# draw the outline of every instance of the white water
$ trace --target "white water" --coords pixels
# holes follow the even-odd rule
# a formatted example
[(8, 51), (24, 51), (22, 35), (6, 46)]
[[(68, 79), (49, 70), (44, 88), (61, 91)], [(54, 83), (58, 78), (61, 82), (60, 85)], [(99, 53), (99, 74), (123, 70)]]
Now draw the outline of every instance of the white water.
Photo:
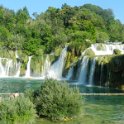
[(66, 77), (67, 80), (70, 80), (73, 74), (74, 69), (75, 68), (71, 67), (68, 72), (68, 73)]
[(4, 58), (0, 58), (0, 77), (5, 77), (9, 76), (9, 71), (12, 64), (12, 60), (10, 59)]
[[(19, 77), (20, 75), (20, 73), (21, 63), (16, 61), (16, 73), (14, 77)], [(15, 54), (16, 59), (19, 59), (18, 51), (16, 49)]]
[(17, 49), (15, 52), (15, 57), (18, 58), (19, 58)]
[(16, 61), (16, 73), (14, 77), (19, 77), (20, 76), (20, 72), (21, 64), (20, 62), (17, 63)]
[(100, 78), (100, 86), (102, 86), (102, 78), (103, 72), (102, 74), (103, 70), (103, 63), (101, 63), (101, 67)]
[(67, 47), (65, 47), (62, 51), (60, 56), (58, 60), (57, 61), (52, 64), (54, 65), (51, 65), (50, 70), (49, 69), (47, 77), (49, 78), (58, 79), (62, 79), (62, 74), (65, 63), (65, 59), (67, 51)]
[[(114, 50), (115, 49), (116, 49), (120, 50), (123, 55), (124, 51), (124, 44), (118, 43), (114, 43), (104, 44), (100, 44), (96, 43), (98, 44), (92, 44), (90, 48), (94, 51), (95, 55), (112, 55)], [(97, 49), (100, 48), (101, 45), (102, 47), (102, 49)]]
[(47, 55), (43, 66), (42, 67), (43, 72), (42, 73), (41, 75), (43, 79), (48, 77), (48, 73), (50, 69), (51, 64), (49, 59), (49, 55)]
[(0, 77), (6, 76), (5, 75), (5, 73), (4, 68), (2, 64), (2, 58), (0, 58)]
[(92, 87), (93, 83), (94, 75), (96, 62), (96, 56), (92, 61), (92, 63), (90, 67), (89, 80), (89, 85), (91, 85)]
[(79, 76), (78, 82), (81, 83), (86, 84), (87, 83), (86, 80), (87, 75), (88, 67), (89, 58), (86, 56), (84, 56), (81, 64), (81, 70)]
[(28, 78), (30, 77), (31, 70), (30, 69), (31, 60), (32, 56), (29, 56), (29, 59), (27, 65), (26, 74), (25, 72), (25, 77)]

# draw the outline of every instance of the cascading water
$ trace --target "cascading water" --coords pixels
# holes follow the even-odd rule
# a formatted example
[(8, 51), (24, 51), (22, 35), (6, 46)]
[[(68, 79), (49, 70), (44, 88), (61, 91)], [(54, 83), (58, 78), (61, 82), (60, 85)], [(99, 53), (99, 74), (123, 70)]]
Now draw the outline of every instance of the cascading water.
[[(79, 64), (80, 62), (81, 61), (77, 62), (77, 66), (75, 63), (73, 68), (73, 66), (70, 67), (70, 68), (67, 75), (65, 75), (66, 79), (69, 80), (73, 80), (71, 79), (77, 80), (78, 77), (78, 83), (80, 83), (86, 85), (95, 85), (93, 84), (104, 86), (109, 86), (109, 73), (108, 66), (101, 63), (104, 62), (104, 56), (102, 55), (110, 55), (116, 52), (113, 50), (117, 49), (121, 51), (121, 53), (124, 53), (124, 44), (116, 43), (111, 43), (109, 44), (92, 44), (90, 48), (95, 54), (94, 59), (89, 59), (89, 58), (87, 55), (86, 57), (85, 50), (82, 55), (83, 57), (81, 64)], [(24, 72), (23, 59), (21, 55), (18, 55), (18, 51), (15, 51), (15, 55), (11, 54), (9, 55), (13, 56), (12, 55), (17, 59), (4, 58), (0, 58), (0, 77), (20, 77), (20, 76), (28, 78), (31, 76), (36, 78), (41, 78), (46, 79), (44, 78), (63, 79), (62, 76), (62, 75), (65, 63), (65, 60), (67, 51), (67, 47), (65, 47), (62, 51), (60, 56), (56, 62), (54, 62), (51, 66), (51, 63), (49, 59), (49, 55), (48, 54), (45, 60), (44, 57), (45, 56), (40, 56), (44, 58), (42, 60), (39, 56), (38, 60), (38, 62), (36, 58), (34, 59), (30, 56), (27, 64), (27, 68)], [(30, 68), (31, 61), (32, 59), (32, 63), (35, 62), (35, 65), (37, 61), (38, 63), (38, 65)], [(100, 60), (96, 57), (103, 57), (102, 61), (97, 61)], [(31, 72), (31, 68), (32, 70), (32, 75)], [(95, 76), (98, 74), (98, 77)]]
[(12, 64), (12, 60), (10, 59), (4, 58), (0, 58), (0, 77), (5, 77), (9, 76), (9, 70)]
[(43, 66), (42, 67), (42, 71), (43, 69), (42, 75), (41, 73), (42, 78), (48, 77), (48, 73), (50, 69), (50, 65), (51, 65), (49, 58), (49, 55), (47, 55)]
[(102, 81), (103, 69), (103, 63), (101, 63), (101, 67), (100, 78), (100, 86), (102, 86)]
[(67, 80), (70, 80), (73, 74), (74, 69), (75, 68), (71, 67), (68, 72), (68, 73), (66, 77)]
[(5, 73), (4, 68), (2, 64), (2, 58), (0, 58), (0, 77), (6, 76), (5, 75)]
[(89, 79), (89, 85), (91, 85), (92, 86), (94, 82), (93, 79), (94, 79), (94, 75), (96, 62), (96, 56), (92, 61), (90, 68)]
[(30, 76), (31, 71), (30, 68), (31, 60), (32, 56), (29, 56), (29, 59), (27, 65), (27, 69), (25, 75), (25, 77), (29, 78)]
[(60, 56), (58, 60), (54, 63), (53, 64), (52, 66), (51, 64), (50, 71), (49, 69), (47, 77), (49, 78), (58, 79), (62, 79), (62, 74), (65, 62), (65, 59), (67, 51), (67, 45), (62, 51)]
[(84, 56), (81, 64), (81, 70), (79, 76), (78, 82), (84, 84), (86, 84), (88, 82), (86, 81), (87, 75), (88, 66), (89, 58), (86, 56)]
[(14, 77), (19, 77), (20, 75), (20, 71), (21, 63), (19, 62), (17, 63), (16, 64), (16, 73)]
[[(16, 62), (16, 73), (14, 77), (19, 77), (20, 76), (20, 72), (21, 64), (20, 62)], [(19, 59), (18, 53), (16, 49), (15, 54), (16, 59)]]
[(9, 76), (9, 70), (12, 64), (12, 60), (7, 60), (5, 70), (5, 75)]
[(95, 55), (112, 55), (113, 54), (115, 49), (116, 49), (120, 50), (123, 55), (124, 51), (124, 44), (118, 43), (112, 43), (106, 44), (102, 44), (96, 43), (98, 44), (92, 44), (90, 48), (94, 51)]

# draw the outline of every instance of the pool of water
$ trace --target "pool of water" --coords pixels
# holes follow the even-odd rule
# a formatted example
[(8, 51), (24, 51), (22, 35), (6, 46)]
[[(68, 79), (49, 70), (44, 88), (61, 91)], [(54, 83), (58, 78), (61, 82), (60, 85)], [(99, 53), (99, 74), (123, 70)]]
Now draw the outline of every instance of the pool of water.
[[(83, 112), (81, 116), (80, 117), (68, 122), (56, 122), (56, 124), (124, 124), (124, 96), (87, 96), (85, 97), (84, 98), (83, 108)], [(37, 120), (36, 124), (55, 124), (55, 122), (51, 122), (43, 119), (38, 119), (40, 120)]]
[[(38, 89), (40, 87), (43, 82), (43, 80), (37, 79), (33, 79), (17, 78), (0, 78), (0, 93), (4, 93), (19, 92), (23, 92), (28, 89)], [(73, 82), (68, 82), (71, 87), (75, 87), (79, 88), (80, 92), (83, 93), (117, 93), (122, 92), (121, 90), (106, 88), (102, 87), (88, 86), (84, 86), (84, 85)]]

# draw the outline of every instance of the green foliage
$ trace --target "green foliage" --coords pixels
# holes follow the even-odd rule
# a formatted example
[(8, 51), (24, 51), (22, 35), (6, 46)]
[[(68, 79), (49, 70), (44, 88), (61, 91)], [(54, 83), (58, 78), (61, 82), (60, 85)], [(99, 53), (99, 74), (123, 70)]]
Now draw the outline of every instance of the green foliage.
[[(20, 9), (16, 12), (13, 11), (0, 6), (0, 40), (0, 46), (1, 48), (5, 48), (9, 50), (14, 50), (16, 49), (24, 51), (27, 55), (39, 55), (41, 50), (44, 53), (49, 53), (54, 52), (56, 48), (60, 47), (61, 48), (67, 44), (67, 43), (71, 44), (76, 44), (76, 46), (80, 46), (79, 45), (83, 46), (83, 49), (86, 49), (89, 45), (88, 41), (90, 41), (90, 44), (94, 43), (99, 42), (99, 43), (107, 41), (123, 41), (124, 39), (124, 25), (118, 20), (114, 20), (114, 15), (111, 9), (102, 9), (101, 7), (94, 5), (90, 4), (86, 4), (82, 6), (78, 7), (72, 7), (66, 4), (64, 4), (60, 9), (52, 7), (49, 7), (45, 12), (40, 14), (34, 13), (35, 19), (31, 18), (28, 11), (26, 7)], [(72, 46), (75, 50), (75, 45), (71, 45)]]
[(109, 41), (109, 37), (107, 33), (106, 32), (102, 32), (98, 31), (97, 33), (96, 31), (96, 42), (99, 43), (108, 42)]
[(64, 120), (64, 118), (71, 118), (80, 114), (82, 107), (82, 100), (78, 90), (77, 89), (73, 89), (68, 86), (65, 82), (61, 82), (54, 80), (46, 80), (43, 85), (42, 85), (40, 90), (34, 93), (34, 102), (36, 106), (37, 112), (40, 117), (45, 117), (52, 120)]
[(27, 98), (26, 98), (22, 96), (17, 97), (19, 98), (3, 100), (0, 103), (0, 122), (5, 123), (10, 123), (14, 124), (15, 122), (15, 124), (19, 122), (24, 123), (22, 122), (31, 123), (33, 120), (34, 122), (34, 120), (36, 116), (36, 111), (35, 111), (33, 103)]
[(27, 41), (25, 41), (24, 45), (25, 53), (26, 51), (28, 55), (38, 55), (38, 51), (40, 44), (40, 40), (36, 39), (32, 39), (34, 38), (31, 39)]

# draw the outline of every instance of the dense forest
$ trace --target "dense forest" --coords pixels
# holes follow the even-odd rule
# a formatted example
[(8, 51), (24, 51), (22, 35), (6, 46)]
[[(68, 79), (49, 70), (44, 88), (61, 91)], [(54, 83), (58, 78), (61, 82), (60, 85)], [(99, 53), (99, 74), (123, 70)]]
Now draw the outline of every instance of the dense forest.
[(114, 15), (111, 9), (102, 9), (101, 7), (94, 5), (90, 4), (86, 4), (82, 6), (76, 7), (78, 6), (72, 7), (66, 4), (63, 4), (61, 8), (58, 8), (50, 7), (44, 12), (40, 14), (38, 14), (34, 12), (32, 17), (30, 16), (28, 11), (26, 7), (15, 12), (12, 10), (7, 9), (1, 6), (0, 7), (0, 47), (1, 49), (14, 50), (22, 50), (25, 54), (30, 55), (37, 55), (45, 53), (49, 53), (53, 52), (56, 48), (62, 47), (66, 44), (67, 44), (71, 47), (68, 48), (73, 48), (78, 50), (82, 49), (82, 50), (89, 46), (90, 44), (98, 42), (109, 42), (124, 41), (124, 26), (119, 20), (115, 19)]

